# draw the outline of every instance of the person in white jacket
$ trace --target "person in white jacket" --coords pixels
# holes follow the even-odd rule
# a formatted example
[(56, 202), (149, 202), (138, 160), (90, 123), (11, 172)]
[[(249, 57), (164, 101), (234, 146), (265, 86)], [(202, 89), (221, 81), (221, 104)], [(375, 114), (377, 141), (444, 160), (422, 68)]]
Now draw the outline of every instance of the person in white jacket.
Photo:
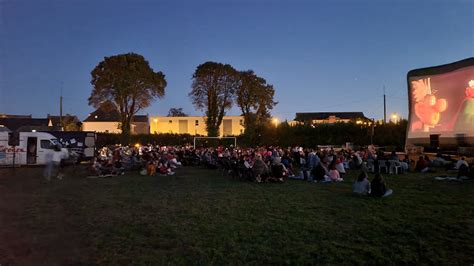
[(63, 174), (61, 170), (61, 162), (63, 159), (67, 159), (67, 154), (62, 150), (60, 145), (58, 144), (53, 147), (53, 149), (48, 151), (46, 155), (46, 162), (45, 177), (47, 181), (50, 181), (52, 176), (62, 180)]

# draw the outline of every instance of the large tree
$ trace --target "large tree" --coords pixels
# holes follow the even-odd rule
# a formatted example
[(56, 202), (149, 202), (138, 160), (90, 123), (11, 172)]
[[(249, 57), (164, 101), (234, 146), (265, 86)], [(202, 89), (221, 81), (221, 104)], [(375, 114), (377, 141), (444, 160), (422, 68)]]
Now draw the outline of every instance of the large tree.
[(189, 94), (193, 104), (197, 109), (205, 111), (206, 117), (206, 128), (209, 136), (219, 136), (219, 128), (226, 110), (232, 107), (234, 93), (240, 84), (238, 72), (231, 65), (213, 62), (207, 62), (198, 66), (193, 76), (192, 90)]
[(143, 56), (133, 53), (127, 53), (104, 58), (91, 72), (93, 89), (88, 103), (98, 109), (103, 102), (109, 101), (113, 105), (110, 107), (118, 111), (120, 118), (120, 126), (122, 133), (122, 143), (127, 144), (129, 140), (131, 124), (134, 115), (141, 110), (149, 106), (153, 100), (164, 97), (166, 84), (165, 75), (161, 72), (155, 72), (150, 66)]
[(275, 92), (273, 86), (267, 83), (265, 79), (258, 76), (251, 70), (239, 72), (240, 82), (235, 94), (236, 102), (240, 109), (244, 117), (245, 123), (246, 134), (256, 133), (258, 130), (256, 125), (263, 125), (267, 123), (270, 117), (270, 110), (278, 103), (273, 100)]

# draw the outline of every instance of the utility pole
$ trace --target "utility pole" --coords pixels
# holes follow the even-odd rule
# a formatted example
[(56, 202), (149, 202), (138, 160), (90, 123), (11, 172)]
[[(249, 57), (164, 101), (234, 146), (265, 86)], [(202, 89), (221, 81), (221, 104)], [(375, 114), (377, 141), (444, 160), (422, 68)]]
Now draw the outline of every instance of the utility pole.
[(375, 119), (373, 118), (371, 122), (371, 126), (370, 139), (370, 144), (373, 145), (374, 130), (375, 124)]
[(63, 113), (63, 98), (62, 94), (63, 88), (63, 82), (61, 82), (60, 99), (60, 117), (59, 121), (60, 131), (64, 130), (63, 129), (63, 123), (62, 119)]
[(385, 84), (383, 87), (383, 97), (384, 113), (384, 117), (383, 124), (387, 123), (386, 122), (386, 99), (385, 88)]

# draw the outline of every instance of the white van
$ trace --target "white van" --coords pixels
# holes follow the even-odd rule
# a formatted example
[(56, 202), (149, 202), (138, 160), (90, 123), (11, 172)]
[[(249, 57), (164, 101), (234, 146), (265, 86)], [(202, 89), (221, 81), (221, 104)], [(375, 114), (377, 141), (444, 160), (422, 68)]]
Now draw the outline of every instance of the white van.
[[(38, 132), (19, 132), (19, 145), (14, 147), (8, 145), (9, 136), (9, 132), (0, 132), (0, 166), (6, 166), (13, 165), (13, 160), (15, 157), (15, 165), (44, 165), (46, 162), (46, 155), (56, 144), (60, 145), (56, 138), (50, 133)], [(68, 154), (68, 150), (62, 147), (63, 153)]]

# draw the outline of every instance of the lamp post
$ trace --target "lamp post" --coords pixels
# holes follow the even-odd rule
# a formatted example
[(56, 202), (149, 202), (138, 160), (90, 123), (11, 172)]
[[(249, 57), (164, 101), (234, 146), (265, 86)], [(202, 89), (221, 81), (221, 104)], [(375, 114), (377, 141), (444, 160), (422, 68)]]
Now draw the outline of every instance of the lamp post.
[(394, 124), (398, 124), (400, 117), (397, 113), (392, 113), (391, 116), (391, 120)]
[(157, 133), (157, 128), (158, 130), (157, 125), (158, 120), (159, 119), (155, 118), (153, 120), (155, 124), (155, 130), (154, 131), (156, 135)]
[(272, 122), (275, 126), (276, 128), (278, 126), (279, 122), (278, 118), (274, 118), (273, 117)]
[(372, 119), (371, 124), (370, 140), (370, 144), (373, 145), (374, 130), (375, 124), (375, 119)]

